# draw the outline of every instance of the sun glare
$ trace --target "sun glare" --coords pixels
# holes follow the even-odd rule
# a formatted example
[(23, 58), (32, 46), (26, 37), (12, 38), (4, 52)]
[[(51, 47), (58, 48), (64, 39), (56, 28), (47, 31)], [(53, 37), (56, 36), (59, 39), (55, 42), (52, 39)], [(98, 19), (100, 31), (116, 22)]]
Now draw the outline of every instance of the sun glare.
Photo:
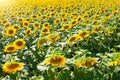
[(0, 0), (0, 6), (9, 6), (12, 2), (12, 0)]

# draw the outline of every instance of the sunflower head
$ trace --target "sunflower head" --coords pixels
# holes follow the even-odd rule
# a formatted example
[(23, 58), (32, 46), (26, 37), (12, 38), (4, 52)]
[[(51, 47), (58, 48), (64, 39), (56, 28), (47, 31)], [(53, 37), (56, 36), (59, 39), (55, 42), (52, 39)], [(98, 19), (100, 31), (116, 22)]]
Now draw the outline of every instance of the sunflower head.
[(73, 26), (77, 24), (79, 22), (77, 20), (73, 20), (70, 24)]
[(37, 46), (39, 46), (43, 44), (47, 41), (47, 38), (45, 37), (41, 38), (37, 41)]
[(50, 32), (50, 28), (46, 27), (45, 27), (41, 29), (41, 33), (44, 34), (48, 34)]
[(16, 24), (15, 24), (11, 26), (13, 27), (13, 28), (17, 30), (21, 29), (19, 28), (21, 27)]
[(13, 44), (16, 45), (17, 49), (20, 49), (24, 47), (26, 43), (24, 39), (18, 39), (16, 40), (15, 40)]
[(18, 71), (23, 69), (24, 67), (24, 63), (20, 62), (6, 62), (6, 63), (2, 65), (3, 71), (7, 73), (14, 73)]
[(68, 30), (72, 27), (70, 26), (72, 25), (68, 24), (64, 26), (62, 26), (62, 30)]
[(85, 66), (89, 67), (87, 66), (91, 66), (97, 63), (97, 59), (95, 58), (83, 58), (85, 59), (77, 60), (75, 63), (75, 65), (79, 67)]
[(35, 22), (34, 24), (33, 22), (33, 27), (35, 28), (39, 28), (40, 27), (40, 23), (39, 22)]
[(55, 24), (57, 25), (60, 24), (61, 20), (59, 18), (55, 20), (54, 23)]
[(53, 42), (59, 39), (60, 38), (58, 33), (51, 33), (53, 34), (49, 34), (47, 37), (49, 41)]
[(66, 23), (68, 20), (68, 18), (63, 18), (62, 21), (62, 23)]
[(16, 29), (15, 29), (12, 27), (8, 28), (6, 30), (6, 35), (9, 36), (14, 36), (16, 33)]
[(67, 43), (68, 41), (68, 44), (70, 44), (78, 39), (78, 36), (76, 35), (72, 36), (68, 39)]
[(82, 39), (89, 36), (89, 32), (86, 30), (84, 31), (80, 31), (78, 34), (78, 38)]
[(28, 28), (30, 24), (29, 21), (24, 21), (23, 24), (24, 27), (27, 28)]
[(45, 22), (43, 25), (43, 27), (50, 27), (50, 23), (49, 22)]
[(19, 18), (18, 17), (17, 22), (22, 23), (23, 22), (23, 18)]
[(25, 33), (27, 37), (28, 36), (31, 34), (31, 31), (32, 33), (31, 29), (27, 29)]
[(15, 52), (17, 49), (16, 45), (7, 45), (6, 47), (5, 45), (4, 52)]
[(66, 57), (65, 59), (64, 55), (54, 55), (52, 56), (51, 56), (44, 60), (44, 62), (45, 64), (50, 63), (52, 66), (57, 67), (64, 66), (66, 62)]
[(92, 29), (92, 33), (95, 33), (101, 30), (102, 28), (102, 26), (96, 26)]
[(31, 15), (30, 18), (33, 19), (38, 19), (39, 16), (37, 15)]

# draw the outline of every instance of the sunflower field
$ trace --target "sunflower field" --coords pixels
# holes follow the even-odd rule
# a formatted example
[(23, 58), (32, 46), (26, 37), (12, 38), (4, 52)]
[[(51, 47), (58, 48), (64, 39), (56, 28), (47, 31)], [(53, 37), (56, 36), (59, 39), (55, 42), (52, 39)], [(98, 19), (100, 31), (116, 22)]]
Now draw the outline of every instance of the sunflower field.
[(120, 80), (120, 0), (0, 0), (0, 80)]

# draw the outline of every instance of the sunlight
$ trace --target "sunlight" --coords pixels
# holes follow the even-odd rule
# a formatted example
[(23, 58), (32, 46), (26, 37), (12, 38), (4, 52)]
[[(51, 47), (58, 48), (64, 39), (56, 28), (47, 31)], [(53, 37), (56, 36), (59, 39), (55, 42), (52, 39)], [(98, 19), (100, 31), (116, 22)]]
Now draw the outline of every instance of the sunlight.
[(7, 6), (11, 5), (12, 1), (13, 0), (0, 0), (0, 6)]

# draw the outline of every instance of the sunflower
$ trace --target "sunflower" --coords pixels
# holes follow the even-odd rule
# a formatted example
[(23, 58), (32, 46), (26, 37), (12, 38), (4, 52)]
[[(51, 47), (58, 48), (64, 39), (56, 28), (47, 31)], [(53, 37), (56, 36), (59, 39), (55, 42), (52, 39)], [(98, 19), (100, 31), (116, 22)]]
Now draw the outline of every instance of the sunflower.
[(89, 66), (93, 65), (97, 63), (97, 59), (95, 58), (86, 58), (75, 62), (75, 65), (79, 67), (85, 66)]
[(46, 27), (45, 27), (41, 29), (41, 33), (44, 34), (48, 34), (50, 31), (50, 29)]
[(77, 24), (79, 22), (77, 20), (73, 20), (70, 24), (73, 26)]
[(15, 24), (11, 26), (13, 27), (13, 28), (17, 30), (21, 29), (19, 28), (21, 27), (16, 24)]
[(38, 19), (38, 15), (32, 15), (31, 14), (30, 19)]
[(33, 22), (33, 27), (35, 28), (39, 28), (40, 27), (40, 23), (39, 22), (35, 22), (34, 24)]
[(49, 34), (47, 37), (49, 41), (53, 42), (59, 39), (59, 34), (57, 33), (51, 33), (53, 34)]
[(113, 26), (114, 27), (109, 27), (105, 28), (105, 31), (108, 35), (113, 34), (116, 30), (117, 29)]
[(29, 23), (30, 19), (28, 18), (23, 18), (23, 21), (28, 21)]
[(31, 31), (32, 33), (31, 29), (27, 29), (25, 33), (27, 37), (28, 36), (31, 34)]
[(76, 35), (72, 36), (67, 40), (68, 45), (69, 44), (70, 44), (78, 39), (78, 36)]
[(9, 36), (14, 36), (16, 33), (16, 29), (15, 29), (12, 27), (8, 28), (6, 30), (6, 35)]
[(18, 17), (17, 22), (22, 23), (23, 22), (23, 18), (19, 18)]
[(47, 41), (47, 38), (45, 37), (42, 38), (37, 41), (37, 46), (39, 46), (43, 44)]
[(92, 33), (95, 33), (101, 30), (102, 28), (102, 26), (96, 26), (92, 29)]
[(44, 20), (48, 18), (47, 17), (46, 15), (42, 15), (42, 19)]
[(68, 18), (63, 18), (62, 21), (62, 23), (66, 23), (68, 20)]
[(18, 71), (23, 69), (24, 67), (24, 63), (20, 62), (6, 62), (6, 63), (2, 65), (2, 68), (4, 72), (9, 73), (14, 73)]
[(72, 25), (68, 24), (64, 26), (62, 26), (62, 30), (68, 30), (72, 27), (70, 26)]
[(55, 20), (54, 23), (55, 24), (57, 25), (60, 24), (61, 20), (59, 18)]
[(16, 45), (7, 45), (6, 47), (5, 45), (4, 52), (15, 52), (17, 49)]
[(4, 19), (1, 21), (3, 25), (9, 22), (8, 20)]
[(75, 20), (78, 22), (80, 22), (83, 18), (84, 17), (80, 16)]
[(49, 57), (46, 59), (45, 59), (43, 63), (45, 64), (49, 63), (53, 66), (56, 67), (65, 65), (66, 61), (66, 57), (65, 59), (64, 55), (54, 55)]
[(43, 27), (50, 27), (50, 26), (49, 22), (45, 22), (43, 25)]
[(94, 25), (98, 24), (98, 20), (93, 20), (92, 25)]
[(26, 43), (24, 40), (25, 39), (20, 39), (22, 38), (16, 40), (12, 43), (15, 45), (16, 45), (17, 49), (20, 49), (24, 47)]
[(40, 17), (43, 15), (40, 13), (37, 14), (39, 18)]
[(109, 66), (116, 66), (118, 63), (118, 61), (111, 61), (109, 64)]
[(23, 24), (24, 27), (27, 28), (28, 28), (30, 24), (29, 21), (24, 21)]
[(82, 39), (89, 36), (89, 32), (86, 30), (84, 31), (80, 31), (78, 34), (78, 38)]
[(11, 24), (9, 23), (5, 23), (7, 24), (4, 24), (5, 29), (6, 28), (11, 27)]

